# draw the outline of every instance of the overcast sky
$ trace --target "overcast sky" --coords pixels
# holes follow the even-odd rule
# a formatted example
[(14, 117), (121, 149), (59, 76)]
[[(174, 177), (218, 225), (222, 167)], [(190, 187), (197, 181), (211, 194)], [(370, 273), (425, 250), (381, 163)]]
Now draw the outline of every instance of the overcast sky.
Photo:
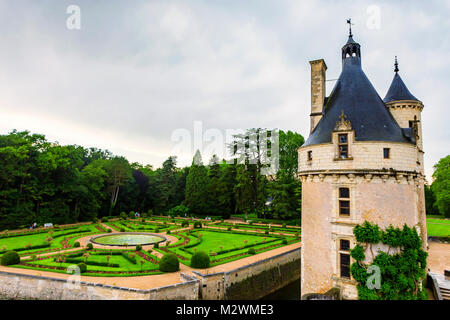
[[(172, 134), (184, 128), (193, 134), (194, 121), (202, 121), (203, 130), (216, 129), (225, 134), (225, 129), (242, 129), (254, 127), (277, 128), (299, 132), (307, 138), (309, 131), (310, 93), (310, 60), (324, 58), (328, 66), (327, 79), (336, 79), (341, 71), (340, 50), (347, 40), (348, 30), (345, 18), (352, 17), (354, 38), (361, 44), (363, 70), (383, 99), (394, 75), (393, 68), (394, 55), (398, 56), (401, 75), (409, 90), (426, 105), (422, 114), (426, 173), (430, 177), (433, 165), (442, 157), (448, 155), (450, 143), (448, 110), (450, 98), (450, 1), (336, 1), (188, 0), (176, 1), (48, 0), (32, 1), (0, 0), (0, 135), (15, 129), (45, 134), (50, 141), (108, 149), (131, 160), (157, 167), (174, 151), (175, 142), (171, 140)], [(78, 5), (81, 10), (81, 29), (69, 30), (66, 25), (69, 16), (66, 12), (68, 5)], [(179, 165), (191, 164), (194, 149), (191, 154), (179, 154)], [(328, 81), (327, 92), (331, 91), (334, 81)]]

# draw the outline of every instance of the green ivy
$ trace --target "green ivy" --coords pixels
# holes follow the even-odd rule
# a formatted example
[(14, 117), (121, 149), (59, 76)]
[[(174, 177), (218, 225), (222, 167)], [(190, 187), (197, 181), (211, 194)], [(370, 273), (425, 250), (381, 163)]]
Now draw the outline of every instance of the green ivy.
[[(354, 229), (354, 234), (358, 244), (349, 252), (355, 261), (351, 266), (351, 273), (353, 277), (357, 282), (358, 298), (362, 300), (427, 300), (427, 295), (422, 283), (426, 276), (426, 263), (427, 253), (422, 248), (422, 242), (415, 228), (410, 228), (405, 224), (402, 229), (390, 226), (385, 230), (381, 230), (378, 225), (373, 225), (366, 221), (363, 225), (357, 225)], [(371, 274), (367, 272), (371, 265), (379, 266), (381, 274), (381, 287), (372, 289), (366, 286), (367, 281)], [(373, 254), (372, 245), (380, 242), (388, 246), (388, 252), (379, 251), (375, 256)], [(370, 265), (364, 263), (366, 248), (369, 248), (374, 258)], [(389, 254), (392, 248), (400, 248), (399, 252), (393, 254)]]

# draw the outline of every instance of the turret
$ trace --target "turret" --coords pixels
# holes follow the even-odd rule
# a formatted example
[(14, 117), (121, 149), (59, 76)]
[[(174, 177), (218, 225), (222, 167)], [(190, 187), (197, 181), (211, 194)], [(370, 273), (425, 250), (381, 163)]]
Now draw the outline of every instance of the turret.
[[(423, 108), (422, 102), (415, 97), (409, 90), (403, 81), (399, 74), (399, 70), (397, 58), (395, 56), (394, 70), (395, 74), (392, 82), (384, 99), (383, 100), (386, 106), (401, 128), (403, 128), (405, 132), (410, 132), (414, 139), (419, 150), (423, 152), (421, 115)], [(418, 162), (423, 162), (419, 158)]]

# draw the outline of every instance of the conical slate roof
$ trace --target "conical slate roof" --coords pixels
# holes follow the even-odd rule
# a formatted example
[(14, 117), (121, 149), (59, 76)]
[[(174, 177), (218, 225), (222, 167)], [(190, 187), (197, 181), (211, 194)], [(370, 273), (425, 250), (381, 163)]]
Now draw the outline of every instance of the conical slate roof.
[[(331, 142), (331, 135), (341, 114), (342, 110), (346, 116), (355, 132), (355, 141), (381, 141), (404, 142), (412, 142), (404, 136), (402, 130), (387, 109), (383, 101), (361, 68), (361, 62), (359, 45), (351, 39), (343, 48), (342, 54), (343, 58), (343, 66), (341, 74), (334, 87), (331, 94), (326, 101), (323, 116), (307, 140), (304, 145), (312, 145)], [(348, 54), (356, 51), (356, 55)], [(349, 48), (349, 45), (354, 47)]]
[(404, 100), (414, 100), (418, 101), (418, 99), (413, 95), (410, 92), (402, 80), (397, 71), (394, 76), (393, 80), (385, 97), (383, 100), (385, 103), (393, 101)]

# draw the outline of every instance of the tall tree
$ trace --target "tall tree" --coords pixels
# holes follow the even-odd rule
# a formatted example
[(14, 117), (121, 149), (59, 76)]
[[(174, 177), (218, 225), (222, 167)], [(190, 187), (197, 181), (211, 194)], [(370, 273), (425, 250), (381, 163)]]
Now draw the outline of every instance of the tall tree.
[(256, 207), (256, 199), (252, 173), (245, 164), (240, 164), (236, 166), (236, 184), (234, 188), (235, 195), (236, 201), (236, 209), (241, 212), (245, 214), (246, 219), (248, 219), (248, 214), (253, 212)]
[(201, 215), (206, 215), (211, 213), (207, 211), (209, 210), (208, 202), (208, 198), (207, 189), (209, 182), (208, 174), (207, 169), (203, 164), (201, 157), (200, 151), (198, 149), (194, 156), (192, 164), (188, 174), (186, 182), (185, 199), (185, 204), (189, 209), (190, 213)]
[(304, 144), (304, 137), (298, 133), (290, 131), (285, 132), (281, 130), (279, 132), (279, 169), (284, 172), (291, 176), (295, 176), (298, 171), (298, 150), (300, 146)]
[(450, 218), (450, 155), (440, 159), (438, 163), (434, 166), (435, 172), (434, 170), (433, 176), (434, 180), (432, 184), (432, 189), (436, 197), (436, 204), (438, 209), (441, 214), (445, 215), (445, 217)]
[(298, 170), (298, 148), (304, 143), (304, 139), (300, 134), (289, 131), (286, 132), (279, 130), (279, 158), (280, 164), (279, 169), (276, 175), (276, 179), (270, 182), (269, 183), (268, 193), (272, 199), (271, 208), (271, 212), (277, 219), (289, 219), (300, 218), (301, 214), (301, 182), (297, 179), (296, 174)]
[(121, 188), (131, 177), (131, 168), (128, 162), (125, 158), (121, 157), (116, 157), (105, 163), (105, 168), (108, 173), (108, 177), (107, 181), (108, 185), (108, 190), (110, 194), (110, 200), (109, 215), (111, 215), (113, 210), (117, 203), (119, 197), (119, 193)]
[(166, 213), (168, 210), (176, 205), (175, 199), (176, 195), (176, 174), (177, 170), (176, 163), (176, 157), (172, 156), (165, 161), (164, 161), (162, 169), (158, 173), (158, 178), (156, 186), (156, 210), (161, 213)]
[(424, 189), (425, 194), (425, 198), (426, 214), (432, 215), (433, 214), (437, 214), (439, 213), (439, 209), (437, 208), (436, 201), (436, 197), (433, 191), (431, 186), (427, 185), (425, 185), (425, 191)]

